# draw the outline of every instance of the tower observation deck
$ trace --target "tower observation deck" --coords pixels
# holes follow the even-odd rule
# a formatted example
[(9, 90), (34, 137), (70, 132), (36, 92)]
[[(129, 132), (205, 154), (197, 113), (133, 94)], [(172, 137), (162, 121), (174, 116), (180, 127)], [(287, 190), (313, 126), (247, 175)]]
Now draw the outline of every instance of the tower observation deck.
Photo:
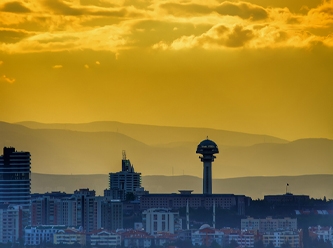
[(199, 156), (199, 157), (203, 163), (203, 194), (212, 194), (212, 163), (216, 157), (213, 155), (219, 153), (218, 147), (214, 141), (207, 139), (202, 141), (198, 146), (196, 152), (197, 154), (201, 154), (203, 156)]

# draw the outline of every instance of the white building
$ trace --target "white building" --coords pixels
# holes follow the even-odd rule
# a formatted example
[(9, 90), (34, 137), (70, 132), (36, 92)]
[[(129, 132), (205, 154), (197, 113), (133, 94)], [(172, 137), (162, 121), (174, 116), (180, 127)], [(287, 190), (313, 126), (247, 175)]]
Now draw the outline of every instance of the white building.
[(268, 217), (265, 219), (255, 219), (251, 217), (246, 218), (248, 219), (241, 219), (241, 229), (244, 230), (257, 230), (262, 233), (264, 232), (280, 230), (289, 230), (294, 231), (292, 230), (297, 230), (297, 219), (295, 218), (293, 219), (288, 217), (281, 219), (273, 219), (272, 217)]
[(309, 229), (308, 229), (311, 236), (312, 236), (316, 235), (318, 240), (322, 240), (326, 242), (329, 241), (333, 244), (333, 231), (332, 227), (322, 227), (319, 225), (320, 226), (313, 227), (309, 227)]
[(149, 209), (145, 210), (142, 214), (143, 221), (143, 225), (146, 232), (152, 235), (155, 235), (160, 232), (164, 232), (175, 233), (175, 231), (183, 229), (182, 228), (182, 220), (179, 216), (179, 212), (170, 212), (172, 211), (168, 209), (158, 208), (152, 208), (154, 209)]
[(89, 241), (91, 246), (101, 246), (116, 247), (121, 245), (121, 235), (118, 234), (104, 229), (99, 229), (89, 233)]
[(67, 228), (67, 229), (58, 230), (53, 236), (53, 243), (56, 244), (72, 245), (75, 244), (85, 245), (86, 243), (86, 234), (81, 230)]
[(42, 243), (49, 243), (47, 242), (53, 243), (53, 235), (59, 230), (63, 230), (67, 228), (66, 226), (60, 225), (42, 225), (40, 226), (28, 226), (24, 228), (24, 244), (29, 246), (34, 245), (39, 245)]
[(0, 209), (0, 243), (7, 243), (9, 242), (14, 243), (18, 241), (19, 240), (22, 227), (22, 215), (23, 211), (21, 206), (13, 205), (3, 205), (3, 208)]
[(191, 238), (192, 244), (195, 246), (200, 246), (205, 245), (203, 246), (209, 247), (214, 241), (220, 245), (222, 246), (223, 244), (224, 233), (221, 231), (211, 227), (207, 224), (205, 224), (201, 226), (200, 229), (192, 233)]
[(275, 248), (276, 247), (281, 247), (284, 243), (288, 243), (294, 248), (299, 248), (300, 246), (300, 233), (297, 231), (275, 231), (273, 232), (265, 232), (262, 237), (264, 245), (266, 246), (270, 243), (272, 242)]

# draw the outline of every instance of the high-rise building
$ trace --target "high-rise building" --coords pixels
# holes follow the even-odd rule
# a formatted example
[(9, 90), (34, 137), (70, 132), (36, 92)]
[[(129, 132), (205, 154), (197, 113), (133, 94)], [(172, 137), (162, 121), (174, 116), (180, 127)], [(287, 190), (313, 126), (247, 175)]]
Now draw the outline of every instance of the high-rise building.
[(30, 202), (30, 176), (31, 172), (30, 161), (30, 152), (20, 152), (16, 151), (14, 147), (4, 147), (2, 156), (0, 156), (0, 204), (11, 204), (20, 205), (24, 208), (29, 208)]
[(108, 230), (113, 230), (122, 229), (123, 227), (123, 204), (124, 203), (119, 200), (110, 200), (106, 198), (105, 197), (101, 203), (101, 215), (100, 220), (101, 218), (101, 227)]
[[(110, 173), (109, 176), (109, 185), (110, 193), (112, 194), (111, 198), (114, 199), (118, 199), (125, 200), (128, 193), (133, 193), (134, 196), (134, 194), (136, 189), (141, 187), (141, 173), (139, 173), (135, 172), (133, 165), (131, 164), (129, 159), (126, 158), (126, 154), (124, 150), (123, 152), (122, 167), (122, 171), (114, 173)], [(116, 197), (113, 196), (116, 195)]]

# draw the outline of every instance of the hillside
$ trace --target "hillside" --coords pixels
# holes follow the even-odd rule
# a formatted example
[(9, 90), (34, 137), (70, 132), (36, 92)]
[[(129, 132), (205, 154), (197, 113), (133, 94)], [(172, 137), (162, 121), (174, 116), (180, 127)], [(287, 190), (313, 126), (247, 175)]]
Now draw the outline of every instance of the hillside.
[[(250, 196), (254, 199), (258, 198), (262, 199), (264, 195), (273, 194), (284, 194), (286, 183), (290, 185), (288, 189), (291, 193), (309, 195), (313, 198), (322, 198), (325, 196), (329, 199), (333, 199), (333, 175), (306, 175), (302, 176), (290, 176), (268, 177), (249, 177), (222, 179), (213, 179), (213, 193), (224, 193), (243, 194)], [(98, 195), (103, 195), (103, 190), (108, 188), (108, 175), (52, 175), (32, 173), (32, 193), (41, 193), (55, 191), (62, 191), (70, 193), (79, 188), (87, 188), (94, 189)], [(152, 193), (178, 193), (178, 189), (192, 189), (196, 193), (202, 193), (202, 179), (197, 177), (189, 176), (143, 176), (142, 182), (144, 187)]]
[[(19, 150), (31, 151), (32, 157), (32, 171), (37, 173), (54, 174), (106, 174), (120, 170), (121, 164), (121, 150), (126, 150), (128, 157), (134, 165), (136, 170), (145, 175), (184, 175), (202, 176), (202, 165), (195, 152), (197, 144), (203, 139), (201, 138), (195, 142), (187, 140), (155, 146), (149, 145), (142, 141), (118, 132), (101, 131), (89, 132), (55, 129), (32, 129), (19, 125), (0, 122), (0, 146), (12, 146)], [(221, 145), (217, 142), (220, 151), (213, 165), (213, 178), (221, 178), (259, 176), (271, 176), (288, 175), (292, 176), (308, 174), (333, 174), (333, 141), (326, 139), (305, 139), (286, 143), (261, 143), (245, 146)], [(245, 134), (243, 141), (250, 134)], [(215, 137), (211, 136), (215, 142)]]
[(263, 135), (251, 134), (205, 128), (176, 127), (156, 126), (151, 125), (129, 124), (117, 122), (106, 121), (104, 122), (98, 122), (74, 124), (46, 124), (34, 122), (20, 122), (19, 124), (34, 129), (57, 129), (87, 132), (113, 132), (120, 133), (133, 138), (149, 145), (158, 145), (173, 144), (191, 142), (196, 144), (201, 140), (208, 136), (214, 138), (214, 141), (221, 146), (247, 146), (259, 143), (285, 143), (288, 141), (268, 135)]

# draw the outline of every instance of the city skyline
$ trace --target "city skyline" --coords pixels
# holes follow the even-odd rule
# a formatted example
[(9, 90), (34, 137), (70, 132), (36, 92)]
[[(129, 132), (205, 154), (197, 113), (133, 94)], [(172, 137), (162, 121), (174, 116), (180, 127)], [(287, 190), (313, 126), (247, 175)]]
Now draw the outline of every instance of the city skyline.
[(228, 1), (208, 1), (190, 0), (179, 3), (170, 0), (124, 1), (91, 0), (71, 1), (17, 1), (5, 0), (0, 3), (0, 91), (2, 95), (0, 102), (0, 120), (7, 122), (34, 121), (46, 123), (84, 123), (96, 121), (114, 121), (162, 126), (201, 127), (275, 136), (290, 141), (303, 138), (324, 138), (333, 139), (333, 86), (331, 79), (333, 60), (333, 21), (333, 1), (310, 0), (299, 2), (270, 0)]

